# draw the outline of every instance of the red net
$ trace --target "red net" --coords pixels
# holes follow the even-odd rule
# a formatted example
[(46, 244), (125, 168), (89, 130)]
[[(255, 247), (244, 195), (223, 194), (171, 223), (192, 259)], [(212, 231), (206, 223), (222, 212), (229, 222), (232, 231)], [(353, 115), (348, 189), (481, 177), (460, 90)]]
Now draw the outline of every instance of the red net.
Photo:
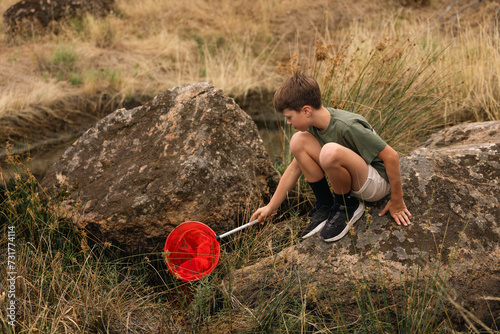
[(171, 273), (179, 279), (186, 281), (195, 281), (211, 273), (216, 266), (219, 260), (220, 246), (215, 234), (208, 226), (199, 222), (185, 222), (176, 227), (167, 237), (164, 248), (166, 263)]

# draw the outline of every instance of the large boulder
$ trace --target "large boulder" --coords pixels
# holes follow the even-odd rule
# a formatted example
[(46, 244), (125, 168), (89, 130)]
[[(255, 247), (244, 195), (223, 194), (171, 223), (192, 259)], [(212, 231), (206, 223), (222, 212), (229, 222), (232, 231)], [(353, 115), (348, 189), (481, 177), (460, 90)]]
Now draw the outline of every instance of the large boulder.
[[(464, 318), (479, 328), (483, 325), (494, 326), (500, 324), (500, 212), (499, 208), (500, 190), (500, 121), (460, 125), (436, 134), (423, 146), (400, 159), (406, 205), (413, 214), (411, 227), (398, 226), (388, 215), (379, 218), (378, 214), (386, 204), (387, 199), (368, 205), (364, 217), (357, 222), (351, 233), (337, 243), (326, 244), (318, 237), (313, 237), (253, 265), (236, 271), (224, 284), (236, 305), (242, 305), (243, 313), (256, 313), (262, 301), (281, 300), (292, 303), (301, 300), (308, 309), (335, 318), (335, 309), (343, 309), (346, 323), (359, 321), (359, 305), (365, 297), (376, 303), (387, 303), (389, 313), (397, 312), (398, 307), (414, 307), (435, 312), (443, 312), (441, 301), (457, 312), (447, 315), (456, 324), (466, 324)], [(404, 299), (410, 297), (413, 301)]]
[(151, 250), (161, 246), (169, 232), (179, 224), (190, 219), (208, 224), (217, 234), (231, 229), (248, 217), (248, 213), (270, 197), (279, 179), (279, 175), (272, 165), (253, 121), (234, 101), (208, 83), (198, 83), (179, 86), (160, 94), (147, 104), (130, 110), (120, 109), (107, 116), (81, 136), (48, 171), (41, 183), (53, 193), (66, 193), (65, 204), (74, 206), (81, 202), (81, 216), (78, 220), (81, 225), (104, 240), (126, 246), (129, 251)]
[(36, 32), (41, 33), (54, 22), (66, 21), (72, 18), (79, 17), (87, 13), (98, 17), (102, 17), (110, 13), (114, 6), (114, 0), (23, 0), (8, 8), (4, 14), (5, 27), (10, 34), (21, 33), (32, 33)]

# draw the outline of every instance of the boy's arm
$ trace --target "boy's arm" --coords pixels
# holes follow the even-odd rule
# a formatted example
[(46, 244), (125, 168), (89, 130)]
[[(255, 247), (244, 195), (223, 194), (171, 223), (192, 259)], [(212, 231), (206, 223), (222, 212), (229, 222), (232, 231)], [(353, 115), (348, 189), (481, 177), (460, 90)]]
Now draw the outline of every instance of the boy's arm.
[(291, 191), (297, 182), (302, 173), (295, 159), (294, 159), (287, 168), (281, 178), (278, 184), (277, 188), (270, 201), (267, 205), (256, 210), (252, 215), (251, 220), (258, 219), (260, 223), (265, 220), (278, 210), (280, 206), (286, 198), (289, 191)]
[(411, 223), (410, 220), (412, 216), (404, 202), (403, 196), (401, 176), (398, 153), (388, 145), (377, 155), (384, 163), (391, 188), (391, 198), (383, 210), (379, 214), (379, 216), (384, 215), (388, 210), (398, 225), (408, 226)]

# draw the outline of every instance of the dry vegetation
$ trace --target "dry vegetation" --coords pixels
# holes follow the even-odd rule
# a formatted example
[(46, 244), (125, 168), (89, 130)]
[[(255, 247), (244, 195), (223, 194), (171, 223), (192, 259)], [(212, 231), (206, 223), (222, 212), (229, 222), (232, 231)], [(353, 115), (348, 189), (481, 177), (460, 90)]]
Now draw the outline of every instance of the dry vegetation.
[[(229, 94), (242, 99), (249, 93), (273, 91), (281, 80), (285, 63), (296, 58), (306, 69), (314, 60), (316, 40), (321, 40), (339, 50), (346, 41), (363, 56), (385, 40), (411, 40), (414, 45), (412, 59), (424, 59), (430, 52), (439, 51), (439, 58), (433, 65), (437, 75), (447, 75), (441, 83), (443, 92), (448, 92), (442, 113), (446, 115), (446, 123), (468, 120), (491, 120), (499, 118), (500, 75), (499, 36), (499, 4), (495, 1), (464, 1), (438, 0), (421, 2), (388, 0), (368, 1), (321, 1), (313, 3), (299, 0), (216, 1), (206, 0), (185, 1), (153, 0), (136, 1), (116, 0), (116, 12), (104, 19), (90, 17), (66, 22), (56, 35), (51, 32), (11, 38), (1, 28), (0, 41), (0, 90), (0, 133), (3, 140), (20, 141), (27, 137), (30, 142), (58, 138), (63, 133), (75, 134), (104, 115), (124, 104), (132, 105), (146, 101), (160, 91), (188, 82), (209, 81)], [(0, 3), (0, 13), (4, 11), (17, 0), (8, 0)]]

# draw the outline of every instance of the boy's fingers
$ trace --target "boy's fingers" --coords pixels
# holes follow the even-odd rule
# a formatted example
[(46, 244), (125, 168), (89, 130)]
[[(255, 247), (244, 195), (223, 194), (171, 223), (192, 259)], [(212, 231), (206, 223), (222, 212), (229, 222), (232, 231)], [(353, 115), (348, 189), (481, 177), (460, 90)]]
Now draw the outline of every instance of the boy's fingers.
[(270, 217), (265, 215), (261, 213), (258, 218), (259, 222), (259, 223), (263, 224), (268, 220), (269, 220)]
[(251, 220), (259, 219), (257, 220), (260, 222), (263, 220), (259, 217), (261, 216), (260, 210), (256, 210), (258, 211), (254, 212), (250, 219)]
[(410, 222), (411, 217), (411, 213), (405, 208), (405, 209), (402, 213), (402, 215), (404, 219), (404, 225), (407, 226), (411, 224), (411, 220)]
[(261, 212), (258, 212), (255, 216), (259, 223), (263, 224), (265, 221), (267, 216), (265, 216), (265, 214)]
[(388, 206), (386, 205), (379, 214), (379, 216), (383, 216), (388, 210)]
[(405, 226), (407, 226), (411, 224), (407, 210), (403, 211), (398, 213), (398, 226), (399, 224), (400, 226), (399, 221)]
[(398, 217), (394, 217), (395, 220), (398, 226), (399, 225), (400, 227), (401, 223)]
[[(403, 209), (394, 213), (391, 210), (391, 215), (397, 224), (407, 226), (411, 224), (410, 220), (412, 216), (410, 212), (408, 211), (406, 207)], [(390, 211), (390, 206), (390, 202), (380, 211), (379, 216), (383, 216), (387, 211)]]

